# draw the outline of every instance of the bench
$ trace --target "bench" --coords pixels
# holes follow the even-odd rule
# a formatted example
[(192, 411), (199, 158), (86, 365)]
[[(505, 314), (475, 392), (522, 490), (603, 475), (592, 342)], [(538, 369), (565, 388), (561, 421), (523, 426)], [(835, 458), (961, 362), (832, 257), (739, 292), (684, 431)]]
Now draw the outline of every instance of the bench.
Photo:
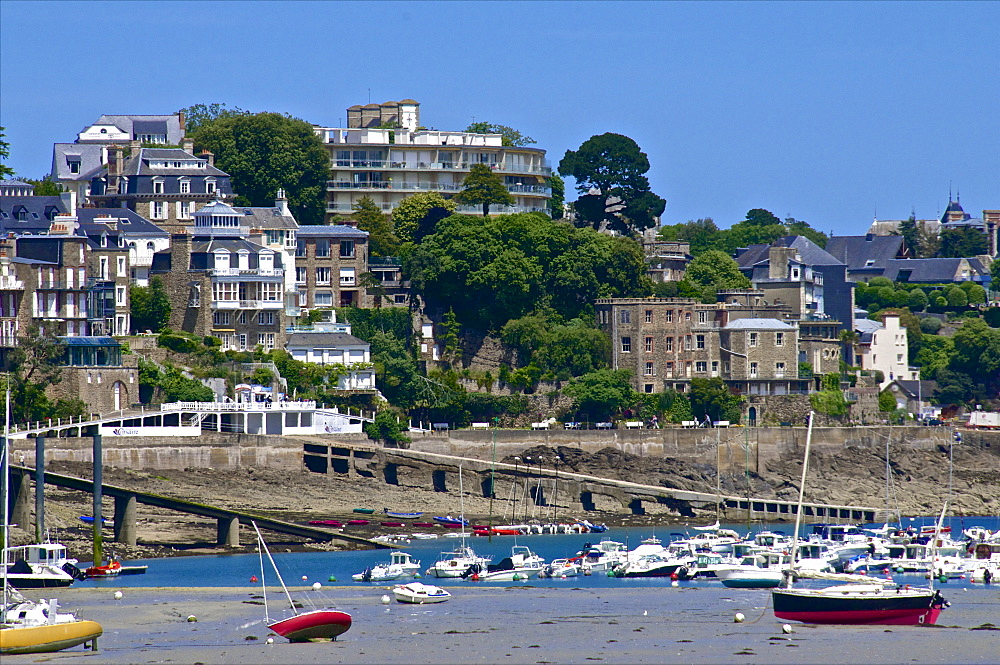
[(433, 429), (438, 431), (445, 430), (449, 430), (449, 423), (433, 423), (432, 426)]
[(685, 428), (695, 428), (699, 425), (697, 421), (682, 421), (681, 425)]
[(472, 429), (489, 429), (489, 422), (474, 422), (470, 424)]
[(626, 421), (625, 425), (627, 429), (642, 429), (644, 426), (644, 421)]
[(722, 428), (728, 428), (730, 425), (730, 421), (723, 420), (721, 421), (715, 421), (712, 423), (713, 427)]
[(549, 429), (549, 422), (533, 422), (530, 427), (534, 430), (545, 430)]
[(599, 422), (595, 424), (595, 428), (599, 430), (608, 430), (613, 429), (613, 422)]
[(569, 430), (574, 430), (581, 429), (581, 423), (577, 422), (564, 422), (564, 429)]

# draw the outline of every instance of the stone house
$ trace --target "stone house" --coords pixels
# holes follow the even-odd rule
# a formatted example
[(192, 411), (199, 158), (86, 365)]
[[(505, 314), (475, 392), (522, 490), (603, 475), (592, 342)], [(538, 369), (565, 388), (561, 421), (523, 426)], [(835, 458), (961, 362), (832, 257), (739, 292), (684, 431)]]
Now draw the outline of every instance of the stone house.
[(365, 273), (368, 263), (368, 233), (350, 225), (335, 224), (318, 226), (303, 226), (298, 229), (295, 257), (295, 282), (298, 294), (297, 305), (304, 312), (313, 309), (350, 306), (367, 307), (372, 306), (372, 299), (360, 284), (360, 276)]
[(103, 414), (127, 408), (139, 401), (138, 390), (138, 355), (122, 355), (120, 343), (112, 337), (102, 336), (63, 337), (66, 350), (60, 382), (49, 387), (46, 394), (55, 399), (81, 399), (90, 412)]

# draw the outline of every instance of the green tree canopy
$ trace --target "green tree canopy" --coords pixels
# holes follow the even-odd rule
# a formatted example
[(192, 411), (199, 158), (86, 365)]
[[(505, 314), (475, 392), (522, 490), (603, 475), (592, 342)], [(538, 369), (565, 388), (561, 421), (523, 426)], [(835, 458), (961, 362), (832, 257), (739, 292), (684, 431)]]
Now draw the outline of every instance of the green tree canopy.
[(370, 197), (364, 196), (352, 206), (354, 210), (352, 217), (358, 224), (358, 228), (369, 233), (369, 247), (370, 255), (377, 257), (398, 256), (400, 245), (400, 239), (396, 236), (391, 219), (385, 214), (381, 210)]
[(0, 179), (9, 178), (13, 177), (15, 174), (14, 170), (3, 162), (7, 161), (10, 156), (9, 143), (6, 139), (5, 128), (0, 125)]
[[(403, 241), (417, 241), (429, 233), (433, 232), (433, 227), (429, 228), (425, 221), (432, 218), (435, 225), (442, 218), (455, 211), (457, 207), (456, 201), (444, 198), (437, 192), (419, 192), (401, 200), (392, 212), (392, 221), (397, 235)], [(436, 210), (444, 214), (434, 214)]]
[(725, 253), (717, 250), (709, 250), (700, 254), (690, 262), (685, 272), (685, 279), (701, 286), (712, 286), (718, 289), (733, 289), (750, 288), (751, 284), (749, 279), (741, 272), (735, 260)]
[(215, 154), (216, 165), (231, 176), (234, 191), (247, 199), (252, 206), (272, 206), (278, 189), (285, 189), (291, 211), (300, 224), (320, 224), (324, 221), (326, 183), (329, 177), (329, 155), (309, 122), (276, 113), (251, 114), (240, 112), (232, 115), (222, 114), (199, 121), (189, 134), (199, 149), (207, 149)]
[(133, 331), (138, 332), (146, 331), (159, 332), (167, 326), (172, 309), (171, 302), (161, 277), (152, 277), (147, 287), (133, 286), (130, 292), (131, 324)]
[(466, 128), (466, 132), (482, 134), (500, 134), (502, 138), (502, 145), (514, 147), (523, 147), (528, 145), (537, 143), (535, 140), (517, 130), (507, 126), (485, 122), (473, 122)]
[(24, 334), (17, 337), (15, 346), (7, 355), (7, 376), (10, 382), (12, 424), (82, 414), (85, 410), (85, 404), (79, 399), (50, 399), (45, 391), (62, 380), (62, 362), (65, 352), (65, 346), (50, 330), (43, 332), (37, 325), (29, 325), (24, 330)]
[(677, 240), (690, 242), (691, 254), (696, 257), (702, 253), (711, 250), (718, 250), (730, 255), (734, 254), (739, 248), (757, 244), (769, 244), (781, 237), (789, 235), (802, 235), (821, 247), (826, 245), (827, 236), (811, 227), (806, 222), (789, 217), (783, 223), (772, 213), (763, 209), (754, 209), (747, 212), (746, 218), (734, 224), (728, 229), (720, 229), (711, 218), (693, 220), (683, 223), (663, 226), (658, 235), (665, 240)]
[(461, 203), (481, 206), (484, 218), (489, 216), (489, 210), (492, 205), (513, 205), (515, 201), (514, 197), (509, 193), (501, 178), (485, 164), (476, 164), (471, 167), (470, 172), (464, 179), (462, 184), (463, 188), (454, 198)]
[[(665, 209), (666, 202), (652, 192), (645, 174), (650, 168), (648, 157), (630, 137), (613, 133), (606, 133), (592, 137), (583, 143), (577, 151), (567, 151), (559, 164), (559, 175), (575, 177), (580, 195), (575, 205), (576, 214), (583, 222), (596, 228), (604, 226), (628, 234), (640, 232), (655, 225), (656, 219)], [(588, 194), (593, 187), (599, 190), (599, 194)]]
[(242, 110), (238, 106), (230, 110), (225, 103), (214, 103), (210, 104), (196, 104), (184, 109), (185, 115), (185, 134), (190, 135), (193, 133), (203, 124), (223, 118), (229, 118), (250, 115), (250, 112)]
[(554, 220), (558, 220), (563, 219), (564, 215), (565, 195), (565, 185), (563, 180), (559, 175), (554, 173), (548, 179), (548, 183), (551, 189), (551, 196), (549, 200), (549, 211), (550, 217)]
[(689, 395), (691, 403), (691, 410), (695, 417), (701, 420), (707, 418), (713, 421), (727, 420), (733, 423), (739, 423), (741, 416), (741, 406), (743, 398), (732, 393), (719, 376), (709, 379), (695, 378), (691, 380), (691, 386)]
[(613, 415), (632, 405), (636, 399), (636, 395), (631, 386), (631, 371), (623, 369), (615, 370), (601, 369), (572, 380), (564, 390), (565, 394), (573, 399), (573, 409), (579, 418), (593, 422), (609, 420)]
[(940, 234), (940, 248), (938, 255), (945, 258), (953, 258), (970, 257), (987, 253), (987, 244), (985, 234), (976, 228), (966, 226), (942, 230)]

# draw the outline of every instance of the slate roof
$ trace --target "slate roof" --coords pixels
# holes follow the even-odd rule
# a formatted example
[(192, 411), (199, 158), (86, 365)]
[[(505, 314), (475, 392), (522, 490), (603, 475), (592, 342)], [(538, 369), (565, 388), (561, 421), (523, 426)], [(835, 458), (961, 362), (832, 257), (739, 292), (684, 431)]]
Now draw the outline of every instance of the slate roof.
[(768, 318), (742, 318), (729, 322), (722, 328), (726, 330), (795, 330), (796, 327), (776, 319)]
[(214, 200), (195, 211), (194, 215), (199, 216), (210, 215), (239, 216), (241, 213), (224, 202), (218, 200)]
[(333, 237), (350, 238), (368, 238), (368, 232), (346, 225), (304, 225), (299, 227), (297, 237), (301, 239), (306, 237), (321, 238)]
[[(3, 232), (26, 233), (36, 234), (48, 231), (51, 222), (50, 217), (54, 214), (66, 214), (66, 209), (63, 202), (59, 196), (1, 196), (0, 201), (0, 228)], [(22, 221), (17, 219), (17, 212), (24, 210), (26, 219)]]
[(923, 400), (928, 400), (938, 388), (936, 381), (928, 380), (905, 380), (897, 379), (893, 382), (899, 386), (905, 395), (910, 398), (917, 398), (918, 396)]
[(802, 263), (811, 266), (836, 265), (844, 265), (843, 261), (839, 260), (804, 236), (784, 236), (769, 244), (757, 244), (738, 250), (737, 263), (742, 268), (747, 268), (768, 259), (770, 247), (793, 247), (799, 251), (799, 257)]
[(242, 214), (244, 223), (252, 229), (296, 229), (300, 227), (291, 215), (282, 215), (279, 209), (275, 207), (240, 207), (235, 209), (238, 214)]
[(878, 236), (871, 233), (864, 236), (836, 236), (829, 239), (826, 246), (825, 251), (842, 263), (846, 264), (849, 272), (868, 271), (881, 273), (885, 268), (888, 261), (898, 258), (906, 252), (903, 236)]
[(286, 346), (313, 347), (318, 345), (335, 347), (336, 346), (362, 346), (369, 347), (369, 343), (354, 336), (344, 333), (322, 332), (295, 332), (288, 335)]
[[(205, 168), (191, 169), (193, 168), (151, 167), (148, 162), (156, 160), (198, 161), (205, 162), (204, 158), (198, 157), (182, 149), (165, 149), (141, 148), (137, 155), (132, 155), (124, 160), (123, 176), (187, 176), (194, 177), (217, 176), (228, 177), (228, 174), (214, 166), (206, 164)], [(106, 166), (93, 173), (92, 177), (107, 175), (108, 170)]]
[(133, 236), (170, 237), (169, 233), (132, 210), (125, 208), (78, 208), (76, 213), (81, 229), (89, 233), (92, 229), (96, 229), (104, 225), (96, 219), (102, 214), (118, 220), (118, 232)]
[(266, 249), (269, 251), (273, 251), (255, 243), (239, 238), (214, 238), (209, 240), (193, 240), (191, 243), (191, 253), (210, 253), (218, 249), (226, 249), (232, 252), (237, 252), (241, 250), (245, 250), (256, 253)]
[[(903, 271), (910, 271), (909, 277), (905, 281), (912, 283), (935, 283), (961, 281), (961, 277), (958, 275), (962, 258), (930, 258), (928, 259), (905, 259), (889, 261), (883, 276), (893, 281), (899, 281), (899, 274)], [(987, 273), (982, 270), (982, 264), (971, 259), (964, 259), (970, 266), (970, 272), (969, 279), (976, 279), (980, 281)]]
[[(91, 179), (95, 173), (102, 168), (102, 152), (105, 146), (101, 144), (91, 143), (55, 143), (53, 149), (53, 158), (51, 172), (57, 180), (84, 181)], [(69, 161), (78, 161), (80, 165), (80, 173), (70, 173)]]
[[(137, 139), (138, 135), (143, 133), (152, 134), (166, 133), (167, 144), (179, 144), (185, 135), (180, 127), (178, 115), (172, 115), (103, 115), (91, 125), (113, 125), (130, 135), (133, 139)], [(140, 128), (149, 129), (165, 129), (165, 131), (140, 131)]]

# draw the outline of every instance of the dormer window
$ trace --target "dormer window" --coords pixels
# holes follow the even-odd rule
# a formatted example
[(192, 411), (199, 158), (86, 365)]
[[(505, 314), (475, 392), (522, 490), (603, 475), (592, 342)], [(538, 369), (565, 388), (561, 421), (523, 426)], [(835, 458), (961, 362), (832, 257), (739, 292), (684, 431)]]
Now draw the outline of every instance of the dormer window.
[(81, 162), (78, 160), (68, 160), (67, 165), (68, 163), (69, 170), (71, 174), (79, 174), (81, 171)]
[(103, 233), (102, 232), (100, 243), (102, 248), (106, 248), (108, 245), (107, 238), (107, 234)]
[(213, 194), (217, 191), (216, 187), (216, 183), (215, 179), (206, 179), (205, 184), (205, 191), (209, 194)]
[(164, 194), (164, 182), (161, 178), (153, 181), (153, 194)]
[(237, 257), (238, 261), (238, 269), (245, 270), (249, 269), (249, 252), (246, 250), (239, 250)]
[(186, 178), (179, 179), (179, 190), (181, 194), (186, 194), (190, 193), (190, 180)]
[(230, 253), (226, 250), (218, 250), (214, 252), (214, 268), (217, 270), (228, 270), (230, 267)]
[(865, 267), (870, 267), (874, 266), (875, 262), (873, 259), (868, 259), (865, 264)]

